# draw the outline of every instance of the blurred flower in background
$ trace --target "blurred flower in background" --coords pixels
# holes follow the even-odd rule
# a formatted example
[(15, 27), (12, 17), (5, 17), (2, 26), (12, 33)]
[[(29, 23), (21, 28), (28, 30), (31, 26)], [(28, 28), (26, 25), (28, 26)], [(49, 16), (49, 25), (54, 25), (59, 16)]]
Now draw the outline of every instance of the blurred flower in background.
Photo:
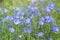
[(27, 26), (30, 26), (31, 23), (30, 18), (26, 18), (25, 22)]
[(39, 37), (43, 37), (44, 33), (43, 32), (39, 32), (38, 35)]
[(2, 20), (1, 20), (3, 23), (6, 22), (6, 18), (2, 18)]
[(55, 33), (59, 32), (59, 29), (55, 23), (52, 27), (52, 31)]
[(12, 21), (15, 23), (13, 24), (18, 25), (20, 23), (19, 19), (16, 19)]
[(9, 32), (13, 33), (15, 30), (14, 28), (9, 28)]
[(54, 20), (51, 16), (47, 15), (45, 17), (47, 23), (54, 22)]
[(48, 38), (48, 40), (52, 40), (52, 38)]
[(37, 2), (37, 0), (32, 0), (32, 3)]
[(41, 17), (39, 23), (39, 25), (44, 25), (44, 21), (45, 21), (44, 17)]
[(3, 12), (6, 13), (10, 10), (5, 9), (7, 8), (2, 8)]

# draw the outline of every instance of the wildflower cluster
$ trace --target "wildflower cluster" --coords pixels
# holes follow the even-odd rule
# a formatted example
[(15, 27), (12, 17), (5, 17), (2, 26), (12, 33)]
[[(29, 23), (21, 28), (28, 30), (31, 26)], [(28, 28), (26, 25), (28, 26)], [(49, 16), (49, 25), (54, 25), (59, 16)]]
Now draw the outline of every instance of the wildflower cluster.
[[(11, 9), (12, 10), (12, 12), (11, 12), (7, 9), (6, 8), (2, 8), (0, 10), (2, 10), (3, 15), (7, 13), (9, 14), (9, 13), (12, 13), (12, 15), (7, 15), (7, 16), (1, 18), (1, 20), (3, 24), (7, 22), (11, 24), (10, 26), (12, 27), (8, 27), (8, 31), (9, 31), (9, 33), (16, 33), (16, 32), (20, 32), (22, 35), (18, 37), (23, 37), (23, 36), (26, 36), (29, 35), (35, 39), (38, 40), (38, 39), (35, 38), (37, 36), (39, 38), (39, 40), (42, 39), (42, 40), (53, 40), (53, 38), (50, 35), (52, 33), (54, 37), (55, 36), (54, 34), (57, 34), (59, 32), (59, 28), (55, 22), (55, 19), (50, 15), (52, 11), (55, 9), (55, 3), (51, 3), (44, 7), (44, 8), (43, 7), (41, 8), (41, 7), (39, 7), (39, 4), (37, 3), (38, 1), (37, 0), (32, 0), (33, 6), (32, 5), (28, 5), (26, 7), (23, 8), (23, 7), (21, 8), (20, 7), (15, 7)], [(41, 2), (43, 5), (45, 5), (45, 1), (44, 0), (39, 0), (39, 2)], [(13, 13), (13, 11), (15, 12)], [(41, 12), (41, 11), (43, 11)], [(45, 12), (43, 13), (43, 12)], [(15, 27), (15, 26), (17, 26)], [(19, 30), (17, 31), (17, 30)], [(47, 39), (46, 38), (47, 37)], [(29, 1), (29, 0), (28, 0)], [(9, 22), (8, 21), (9, 21)], [(13, 24), (13, 25), (12, 24)], [(36, 35), (35, 35), (36, 34)], [(48, 36), (47, 36), (48, 35)], [(43, 38), (43, 39), (42, 39)], [(26, 40), (26, 39), (25, 40)], [(27, 40), (28, 40), (28, 39)]]

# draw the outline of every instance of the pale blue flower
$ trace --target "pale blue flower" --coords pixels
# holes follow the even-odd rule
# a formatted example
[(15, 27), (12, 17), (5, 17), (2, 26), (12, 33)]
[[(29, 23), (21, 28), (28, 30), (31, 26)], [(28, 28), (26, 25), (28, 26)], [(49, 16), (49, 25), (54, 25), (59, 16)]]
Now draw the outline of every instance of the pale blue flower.
[(46, 6), (46, 12), (51, 12), (55, 7), (55, 3), (51, 3), (50, 5)]
[(14, 28), (9, 28), (9, 32), (13, 33), (15, 30)]
[(20, 21), (20, 25), (23, 25), (24, 23), (24, 21)]
[(30, 14), (30, 17), (31, 19), (34, 18), (34, 14)]
[(44, 21), (45, 20), (43, 16), (42, 18), (41, 16), (40, 21)]
[(11, 16), (7, 16), (6, 19), (11, 21), (11, 20), (15, 19)]
[(17, 11), (21, 8), (16, 7), (15, 7), (12, 9)]
[(5, 13), (9, 11), (10, 10), (8, 10), (5, 8), (3, 8), (3, 12)]
[(44, 3), (44, 0), (40, 0), (41, 3)]
[(32, 8), (29, 4), (27, 7), (28, 9)]
[(3, 19), (0, 21), (5, 22), (8, 20), (6, 18), (1, 18)]
[(59, 27), (58, 29), (57, 25), (53, 25), (52, 27), (52, 31), (55, 33), (59, 31)]
[(31, 33), (32, 31), (32, 29), (23, 29), (23, 32), (26, 33)]
[(15, 14), (13, 17), (15, 18), (19, 18), (19, 15)]
[(19, 19), (16, 19), (12, 21), (15, 23), (13, 24), (17, 25), (21, 22), (20, 21)]
[(39, 23), (39, 25), (44, 25), (44, 21), (45, 21), (44, 17), (41, 17)]
[(51, 3), (49, 6), (49, 7), (52, 11), (55, 7), (55, 3)]
[(17, 15), (24, 15), (24, 12), (20, 11), (19, 12), (18, 10)]
[(45, 22), (41, 21), (40, 20), (39, 25), (44, 25), (44, 23)]
[(41, 14), (42, 13), (38, 12), (37, 11), (36, 16), (41, 16)]
[(37, 8), (36, 7), (32, 7), (31, 6), (30, 11), (35, 12)]
[(30, 23), (30, 18), (27, 18), (25, 21), (26, 25), (29, 26), (30, 26), (31, 22)]
[(25, 29), (22, 30), (24, 31), (22, 32), (27, 33), (27, 30)]
[(44, 11), (45, 9), (44, 8), (40, 8), (40, 10)]
[(50, 8), (49, 7), (48, 5), (46, 8), (46, 12), (51, 12)]
[(34, 3), (34, 7), (38, 7), (38, 6), (37, 2), (35, 5)]
[(30, 33), (32, 32), (32, 29), (27, 29), (27, 32)]
[(39, 32), (38, 35), (39, 37), (43, 37), (44, 33), (43, 32)]
[(48, 40), (52, 40), (52, 38), (48, 38)]
[(32, 0), (33, 3), (38, 1), (36, 0)]
[(47, 15), (45, 17), (47, 23), (54, 22), (54, 20), (51, 16)]
[(23, 19), (25, 18), (22, 16), (20, 16), (20, 20)]

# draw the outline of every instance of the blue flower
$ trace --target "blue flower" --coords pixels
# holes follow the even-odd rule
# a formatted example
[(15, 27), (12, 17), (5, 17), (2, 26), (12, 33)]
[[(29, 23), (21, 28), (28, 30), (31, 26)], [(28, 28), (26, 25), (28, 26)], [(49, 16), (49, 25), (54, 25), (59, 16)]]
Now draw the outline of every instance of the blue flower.
[(48, 5), (46, 8), (46, 12), (51, 12), (50, 8), (49, 7)]
[(30, 18), (28, 18), (24, 21), (27, 23), (30, 23)]
[(19, 15), (15, 14), (13, 17), (15, 18), (19, 18)]
[(37, 8), (38, 7), (31, 7), (30, 10), (31, 12), (35, 12)]
[(33, 3), (37, 1), (38, 0), (32, 0)]
[(54, 18), (50, 16), (51, 22), (55, 22)]
[(15, 19), (14, 21), (13, 19), (14, 24), (16, 25), (20, 23), (20, 20), (19, 19)]
[(22, 32), (27, 33), (27, 30), (25, 29), (22, 30), (24, 31)]
[(51, 21), (50, 16), (46, 15), (48, 16), (45, 16), (46, 22), (50, 23)]
[(47, 15), (45, 17), (47, 23), (54, 22), (54, 20), (51, 16)]
[(2, 18), (2, 22), (6, 22), (7, 19), (6, 18)]
[(23, 25), (24, 23), (24, 21), (20, 21), (20, 25)]
[(55, 3), (51, 3), (49, 6), (49, 7), (52, 11), (55, 7)]
[(44, 17), (42, 17), (41, 16), (40, 21), (45, 21)]
[(11, 16), (7, 16), (6, 19), (12, 21), (14, 18)]
[(14, 28), (9, 28), (9, 32), (13, 33), (15, 30)]
[(46, 14), (45, 19), (50, 19), (50, 17), (51, 16), (47, 15)]
[(46, 7), (46, 12), (51, 12), (55, 7), (55, 3), (52, 3)]
[(27, 32), (30, 33), (32, 32), (32, 29), (27, 29)]
[(45, 22), (41, 21), (40, 20), (39, 25), (44, 25), (44, 23)]
[(3, 8), (3, 12), (5, 13), (9, 11), (5, 8)]
[(39, 37), (43, 37), (44, 33), (43, 32), (39, 32), (38, 35)]
[(40, 8), (40, 10), (44, 11), (45, 9), (44, 8)]
[(30, 15), (31, 20), (34, 16), (34, 14), (30, 14)]
[(44, 17), (41, 17), (39, 23), (39, 25), (43, 25), (45, 20)]
[(55, 33), (59, 31), (59, 29), (56, 24), (52, 26), (52, 31)]
[(22, 14), (22, 9), (18, 10), (16, 15), (18, 15)]
[(40, 0), (41, 3), (44, 3), (44, 0)]
[(31, 23), (26, 23), (27, 26), (31, 26)]
[(25, 18), (22, 16), (20, 16), (20, 20), (23, 19)]
[(27, 14), (29, 10), (29, 9), (27, 7), (25, 10)]
[(38, 12), (37, 11), (36, 16), (41, 16), (41, 14), (42, 13)]
[(24, 12), (23, 12), (19, 10), (16, 15), (24, 15)]
[(23, 29), (23, 32), (26, 33), (31, 33), (32, 31), (32, 29)]
[(48, 40), (52, 40), (52, 38), (48, 38)]
[(38, 7), (38, 4), (34, 4), (34, 7)]
[(30, 18), (27, 18), (25, 21), (26, 25), (29, 26), (30, 26), (31, 22), (30, 23)]
[(16, 7), (14, 7), (13, 10), (17, 11), (21, 8)]
[(27, 7), (28, 9), (32, 8), (29, 4)]
[(29, 6), (26, 7), (31, 11), (34, 12), (37, 11), (35, 10), (39, 8), (35, 6), (33, 7), (29, 5)]

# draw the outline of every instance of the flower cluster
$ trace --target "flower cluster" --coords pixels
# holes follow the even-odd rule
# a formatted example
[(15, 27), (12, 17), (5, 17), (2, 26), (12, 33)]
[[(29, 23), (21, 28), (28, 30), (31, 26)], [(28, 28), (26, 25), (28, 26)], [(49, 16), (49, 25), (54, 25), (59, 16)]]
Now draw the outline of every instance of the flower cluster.
[[(47, 33), (50, 33), (50, 31), (46, 29), (44, 28), (49, 27), (50, 27), (50, 30), (52, 30), (53, 33), (58, 33), (59, 31), (59, 29), (57, 25), (56, 24), (55, 22), (54, 24), (55, 20), (52, 16), (51, 17), (49, 13), (53, 12), (51, 11), (54, 10), (55, 6), (55, 3), (51, 3), (46, 6), (44, 7), (46, 8), (41, 7), (43, 8), (39, 7), (39, 3), (38, 5), (37, 0), (32, 0), (33, 3), (36, 3), (32, 6), (33, 5), (28, 5), (24, 8), (20, 8), (16, 7), (12, 8), (12, 11), (15, 11), (17, 13), (12, 13), (11, 11), (12, 15), (7, 15), (6, 17), (2, 17), (1, 20), (3, 23), (7, 22), (7, 21), (11, 22), (10, 21), (15, 25), (17, 26), (18, 25), (21, 29), (23, 33), (25, 33), (26, 35), (26, 33), (30, 34), (30, 35), (34, 33), (37, 34), (38, 37), (46, 37), (44, 36), (48, 34)], [(2, 12), (4, 13), (8, 13), (10, 11), (5, 8), (1, 8), (0, 10), (4, 11)], [(8, 29), (10, 33), (16, 32), (14, 31), (16, 30), (12, 27)], [(38, 0), (40, 1), (38, 2), (45, 3), (45, 1), (43, 0)], [(46, 26), (46, 24), (50, 25), (52, 22), (52, 25), (50, 26)], [(48, 37), (48, 40), (52, 40), (53, 39)], [(39, 11), (41, 11), (45, 12), (43, 13)], [(46, 30), (48, 31), (46, 34)], [(38, 24), (38, 25), (37, 26), (37, 24)], [(17, 27), (17, 28), (18, 28), (19, 27)], [(22, 27), (23, 27), (23, 28), (22, 29)], [(25, 28), (27, 29), (24, 29)], [(34, 31), (33, 32), (33, 30), (34, 30)], [(38, 30), (38, 31), (37, 32), (37, 30)]]

